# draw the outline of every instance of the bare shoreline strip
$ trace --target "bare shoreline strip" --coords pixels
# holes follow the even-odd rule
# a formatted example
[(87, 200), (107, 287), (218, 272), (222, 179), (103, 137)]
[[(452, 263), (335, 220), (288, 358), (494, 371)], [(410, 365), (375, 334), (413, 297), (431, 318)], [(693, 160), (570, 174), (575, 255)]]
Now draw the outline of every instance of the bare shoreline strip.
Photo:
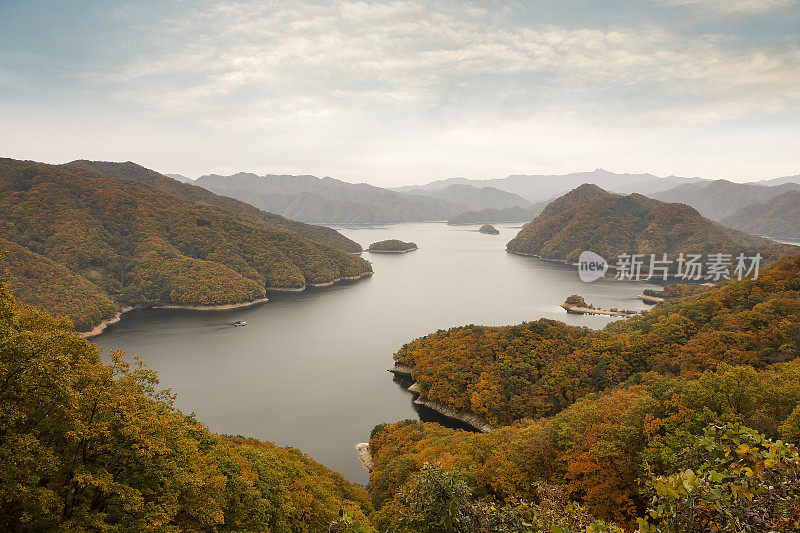
[(220, 311), (251, 307), (268, 301), (267, 297), (257, 299), (245, 302), (229, 304), (209, 305), (184, 305), (174, 304), (153, 306), (154, 309), (173, 309), (207, 311)]
[(452, 409), (440, 402), (423, 398), (420, 391), (418, 383), (413, 380), (412, 371), (412, 367), (400, 364), (396, 364), (387, 371), (394, 374), (414, 381), (407, 389), (416, 396), (412, 403), (417, 405), (426, 407), (448, 418), (459, 421), (471, 427), (480, 432), (486, 433), (492, 430), (491, 425), (479, 415), (468, 412), (462, 412)]
[[(232, 304), (208, 305), (180, 305), (174, 304), (153, 306), (154, 309), (185, 310), (210, 311), (221, 311), (246, 308), (258, 305), (267, 302), (269, 298), (265, 297), (250, 301)], [(78, 332), (84, 338), (91, 338), (101, 334), (107, 327), (120, 321), (123, 314), (136, 308), (129, 306), (124, 306), (119, 312), (112, 317), (101, 321), (90, 330), (86, 332)], [(329, 286), (341, 281), (361, 279), (372, 275), (374, 271), (369, 271), (357, 276), (344, 276), (337, 278), (331, 282), (320, 284), (308, 284), (298, 288), (290, 288), (270, 287), (266, 290), (300, 292), (304, 290), (309, 286), (318, 287)]]
[(365, 443), (359, 443), (354, 446), (358, 453), (359, 458), (366, 469), (371, 472), (374, 466), (374, 460), (368, 443), (364, 442)]
[(366, 251), (373, 253), (392, 253), (397, 254), (402, 253), (406, 253), (418, 250), (418, 247), (412, 247), (414, 248), (410, 248), (402, 250), (385, 250), (369, 249), (369, 247)]
[(102, 320), (90, 330), (86, 332), (80, 332), (79, 335), (84, 338), (89, 338), (94, 337), (100, 334), (110, 325), (119, 322), (121, 319), (123, 314), (134, 309), (130, 306), (123, 306), (113, 317)]
[(638, 296), (642, 301), (649, 304), (653, 304), (662, 303), (666, 301), (664, 298), (646, 295), (647, 294), (642, 294)]
[(640, 313), (630, 313), (594, 308), (575, 306), (566, 304), (562, 304), (561, 307), (565, 309), (568, 313), (581, 315), (586, 314), (628, 317), (639, 316)]
[(405, 376), (403, 377), (412, 378), (412, 367), (400, 364), (395, 364), (393, 367), (388, 369), (388, 371), (396, 375)]
[(439, 413), (444, 416), (461, 422), (472, 427), (479, 432), (486, 433), (490, 432), (492, 428), (490, 424), (480, 416), (473, 413), (468, 413), (457, 411), (448, 407), (441, 402), (425, 399), (424, 400), (421, 396), (413, 400), (414, 404), (426, 407)]

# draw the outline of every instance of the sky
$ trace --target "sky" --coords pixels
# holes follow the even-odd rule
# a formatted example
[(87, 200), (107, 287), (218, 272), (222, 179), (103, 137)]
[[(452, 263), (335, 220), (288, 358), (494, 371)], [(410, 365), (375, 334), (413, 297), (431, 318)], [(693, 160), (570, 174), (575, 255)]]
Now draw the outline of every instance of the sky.
[(569, 0), (340, 2), (146, 0), (125, 2), (78, 0), (0, 0), (0, 156), (56, 163), (79, 159), (133, 161), (162, 172), (188, 175), (240, 172), (310, 174), (384, 186), (415, 184), (448, 177), (495, 178), (515, 174), (564, 173), (596, 169), (750, 181), (800, 173), (800, 0)]

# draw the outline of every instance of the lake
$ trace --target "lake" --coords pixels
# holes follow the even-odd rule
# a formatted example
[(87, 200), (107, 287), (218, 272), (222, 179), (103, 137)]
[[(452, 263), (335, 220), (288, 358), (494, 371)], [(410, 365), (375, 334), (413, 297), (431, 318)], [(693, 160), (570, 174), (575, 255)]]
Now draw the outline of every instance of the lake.
[[(476, 226), (448, 226), (442, 223), (417, 223), (375, 227), (339, 228), (342, 233), (366, 247), (373, 242), (392, 238), (417, 242), (419, 250), (405, 254), (363, 254), (373, 263), (375, 274), (370, 278), (297, 293), (269, 292), (270, 302), (253, 308), (218, 312), (170, 310), (135, 310), (93, 340), (105, 350), (120, 349), (139, 356), (159, 374), (161, 385), (178, 394), (176, 406), (185, 412), (192, 412), (214, 432), (246, 435), (298, 448), (323, 464), (344, 474), (349, 480), (365, 484), (369, 475), (356, 456), (355, 443), (367, 441), (374, 424), (419, 417), (412, 405), (412, 395), (391, 379), (392, 354), (404, 343), (434, 331), (464, 324), (505, 325), (547, 317), (598, 329), (611, 321), (611, 317), (567, 315), (558, 305), (575, 292), (597, 307), (646, 308), (636, 297), (642, 290), (656, 285), (603, 279), (587, 285), (579, 281), (575, 267), (505, 253), (505, 245), (519, 230), (519, 225), (497, 225), (500, 235), (479, 234)], [(232, 327), (235, 320), (247, 320), (247, 327)]]

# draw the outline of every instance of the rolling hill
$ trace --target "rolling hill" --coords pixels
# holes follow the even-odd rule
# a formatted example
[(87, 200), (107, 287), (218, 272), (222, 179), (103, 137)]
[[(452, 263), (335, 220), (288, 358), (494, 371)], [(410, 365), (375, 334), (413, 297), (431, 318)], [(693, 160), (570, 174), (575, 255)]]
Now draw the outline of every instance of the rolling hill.
[(720, 221), (727, 226), (754, 234), (763, 235), (779, 239), (800, 239), (800, 190), (789, 190), (765, 202), (746, 206)]
[(217, 195), (202, 187), (191, 184), (183, 183), (131, 162), (122, 163), (79, 160), (61, 166), (77, 171), (93, 172), (102, 175), (142, 181), (169, 193), (197, 203), (221, 208), (274, 228), (292, 231), (314, 241), (350, 252), (359, 253), (363, 248), (357, 243), (345, 237), (337, 231), (327, 227), (299, 222), (274, 213), (262, 210), (247, 203), (225, 196)]
[[(266, 288), (301, 288), (311, 284), (329, 284), (340, 278), (365, 276), (372, 272), (369, 263), (351, 253), (316, 242), (276, 224), (290, 225), (294, 222), (262, 212), (233, 200), (220, 198), (200, 188), (183, 184), (134, 164), (76, 162), (64, 166), (0, 159), (0, 238), (4, 244), (0, 260), (0, 273), (21, 301), (48, 311), (69, 316), (79, 330), (88, 329), (122, 305), (143, 306), (164, 305), (207, 306), (245, 303), (264, 297)], [(229, 203), (234, 210), (219, 207)], [(302, 226), (310, 231), (326, 231)], [(199, 200), (189, 199), (195, 193)]]
[(610, 193), (595, 185), (585, 184), (550, 203), (536, 219), (524, 226), (517, 236), (508, 243), (507, 250), (516, 253), (536, 255), (545, 258), (575, 262), (582, 251), (591, 250), (610, 260), (623, 253), (640, 253), (648, 255), (652, 253), (748, 253), (758, 251), (772, 259), (779, 257), (784, 253), (791, 253), (794, 248), (775, 244), (768, 240), (725, 227), (704, 217), (693, 208), (684, 204), (666, 203), (651, 199), (636, 193), (626, 196)]
[(743, 207), (767, 201), (789, 190), (800, 190), (800, 184), (788, 182), (766, 186), (759, 183), (735, 183), (725, 180), (716, 180), (681, 185), (668, 190), (653, 194), (653, 198), (666, 202), (677, 202), (689, 205), (696, 209), (704, 216), (716, 221), (721, 221)]

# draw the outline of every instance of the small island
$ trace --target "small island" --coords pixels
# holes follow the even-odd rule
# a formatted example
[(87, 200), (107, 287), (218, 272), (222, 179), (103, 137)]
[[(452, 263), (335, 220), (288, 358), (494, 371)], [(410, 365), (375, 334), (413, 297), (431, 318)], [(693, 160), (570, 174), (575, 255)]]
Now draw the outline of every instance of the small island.
[(391, 239), (372, 243), (367, 250), (367, 251), (375, 253), (407, 253), (418, 249), (416, 243), (410, 242), (406, 242), (395, 239)]
[(607, 309), (598, 308), (586, 302), (584, 298), (578, 295), (572, 295), (567, 298), (565, 302), (561, 307), (571, 314), (584, 315), (584, 314), (629, 317), (635, 316), (644, 313), (633, 310), (623, 310), (615, 308)]
[(484, 224), (478, 230), (480, 233), (489, 234), (495, 235), (501, 233), (495, 227), (490, 224)]

